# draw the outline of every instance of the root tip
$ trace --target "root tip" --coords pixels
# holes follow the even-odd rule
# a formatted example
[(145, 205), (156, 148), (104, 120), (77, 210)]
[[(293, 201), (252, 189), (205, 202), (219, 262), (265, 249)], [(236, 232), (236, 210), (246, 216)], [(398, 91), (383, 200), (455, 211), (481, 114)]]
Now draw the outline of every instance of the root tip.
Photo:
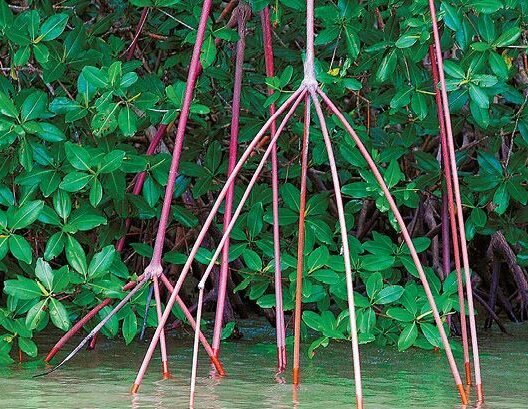
[(477, 384), (476, 386), (477, 396), (477, 400), (479, 403), (483, 403), (484, 401), (484, 396), (483, 391), (482, 384)]
[(55, 347), (48, 352), (48, 353), (44, 360), (45, 362), (49, 362), (57, 353), (59, 349), (58, 349)]
[(457, 388), (459, 392), (461, 398), (461, 402), (463, 405), (467, 405), (468, 404), (468, 400), (467, 395), (462, 384), (457, 384)]
[(171, 375), (168, 367), (168, 363), (169, 362), (165, 361), (162, 363), (162, 367), (163, 379), (170, 379)]
[(294, 385), (298, 385), (300, 382), (300, 369), (298, 368), (293, 368), (293, 373), (292, 382)]
[(135, 382), (132, 386), (131, 391), (132, 394), (137, 394), (137, 393), (139, 389), (140, 385), (136, 383)]
[(220, 361), (217, 357), (216, 355), (212, 355), (210, 358), (211, 363), (213, 364), (219, 376), (223, 377), (226, 376), (226, 373)]
[(356, 408), (358, 409), (362, 409), (364, 408), (363, 403), (363, 398), (361, 397), (356, 397)]

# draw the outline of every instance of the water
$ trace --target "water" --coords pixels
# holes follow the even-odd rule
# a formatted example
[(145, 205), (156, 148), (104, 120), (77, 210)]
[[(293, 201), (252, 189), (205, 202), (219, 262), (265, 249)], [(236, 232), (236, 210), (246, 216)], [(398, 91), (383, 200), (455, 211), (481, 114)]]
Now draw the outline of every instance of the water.
[[(0, 408), (106, 408), (188, 408), (188, 388), (192, 351), (192, 334), (178, 334), (170, 333), (168, 344), (173, 380), (160, 380), (161, 370), (159, 357), (152, 363), (138, 395), (130, 396), (129, 390), (146, 348), (145, 344), (135, 343), (125, 348), (122, 341), (100, 341), (96, 351), (83, 351), (64, 368), (46, 377), (31, 378), (45, 368), (43, 362), (22, 364), (0, 369)], [(319, 351), (313, 360), (304, 359), (301, 366), (301, 385), (295, 397), (291, 384), (279, 384), (274, 378), (275, 357), (273, 344), (274, 332), (264, 321), (242, 321), (243, 338), (236, 342), (227, 342), (222, 345), (222, 358), (228, 377), (216, 379), (209, 376), (209, 366), (205, 352), (201, 349), (196, 401), (196, 408), (315, 408), (354, 408), (354, 391), (349, 343), (331, 344), (329, 348)], [(391, 348), (378, 348), (372, 345), (365, 345), (361, 347), (365, 403), (367, 408), (383, 409), (406, 408), (461, 408), (444, 355), (440, 353), (411, 350), (401, 354)], [(487, 402), (481, 409), (515, 409), (528, 408), (528, 382), (525, 377), (528, 364), (528, 325), (512, 325), (508, 327), (513, 336), (503, 335), (495, 331), (489, 333), (483, 332), (480, 339), (482, 371)], [(53, 336), (39, 341), (42, 353), (57, 339)], [(73, 348), (72, 343), (64, 352)], [(291, 379), (288, 372), (284, 378)]]

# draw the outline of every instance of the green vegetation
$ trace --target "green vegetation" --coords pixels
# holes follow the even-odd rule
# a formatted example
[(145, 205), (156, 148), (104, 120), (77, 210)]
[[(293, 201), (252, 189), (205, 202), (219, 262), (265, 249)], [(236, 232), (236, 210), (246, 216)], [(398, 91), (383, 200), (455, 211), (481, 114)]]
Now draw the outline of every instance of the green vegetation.
[[(145, 155), (155, 126), (177, 120), (200, 7), (200, 1), (144, 0), (97, 2), (67, 0), (56, 6), (47, 0), (16, 7), (0, 0), (0, 278), (5, 296), (0, 309), (0, 363), (10, 363), (14, 345), (33, 358), (38, 352), (32, 336), (54, 325), (65, 332), (79, 316), (106, 298), (122, 299), (121, 287), (142, 271), (150, 257), (170, 161), (168, 152)], [(501, 275), (499, 296), (513, 295), (511, 303), (497, 303), (511, 317), (524, 317), (528, 299), (525, 267), (528, 263), (528, 168), (528, 66), (527, 55), (528, 3), (521, 0), (442, 0), (440, 13), (445, 64), (468, 237), (475, 284), (485, 301), (491, 304), (493, 275)], [(429, 267), (426, 272), (444, 318), (458, 310), (456, 274), (443, 276), (439, 241), (442, 187), (437, 116), (428, 52), (432, 39), (427, 1), (404, 0), (353, 1), (317, 2), (317, 76), (327, 92), (347, 112), (382, 171), (409, 225), (416, 246)], [(330, 123), (346, 204), (353, 265), (356, 275), (359, 341), (395, 346), (399, 349), (442, 347), (407, 247), (401, 244), (388, 204), (362, 157), (336, 121)], [(216, 5), (201, 55), (203, 70), (195, 94), (174, 199), (164, 262), (173, 277), (185, 260), (186, 247), (226, 177), (228, 132), (233, 82), (233, 45), (239, 35), (224, 22), (216, 22), (221, 9)], [(311, 357), (316, 349), (349, 337), (344, 268), (338, 240), (338, 227), (321, 131), (312, 130), (306, 223), (306, 256), (303, 286), (304, 321)], [(262, 37), (258, 16), (250, 19), (243, 80), (240, 142), (243, 146), (268, 117), (268, 105), (285, 99), (303, 77), (298, 45), (304, 42), (305, 13), (303, 1), (271, 1), (277, 77), (266, 78), (262, 53)], [(274, 308), (271, 191), (267, 174), (257, 185), (231, 236), (232, 277), (235, 291), (246, 301), (236, 312)], [(279, 139), (281, 192), (280, 215), (285, 311), (292, 311), (294, 303), (298, 207), (299, 143), (304, 128), (299, 121)], [(102, 333), (110, 338), (121, 334), (127, 344), (140, 332), (145, 313), (146, 288), (105, 325)], [(125, 60), (141, 11), (140, 7), (151, 8), (132, 61)], [(137, 196), (128, 192), (133, 176), (146, 171), (144, 190)], [(124, 233), (127, 218), (133, 223), (124, 252), (117, 252), (114, 244)], [(203, 246), (197, 261), (206, 264), (212, 251)], [(157, 325), (155, 306), (148, 309), (147, 325)], [(255, 13), (270, 2), (250, 1)], [(240, 198), (245, 178), (241, 177), (234, 193)], [(193, 285), (181, 296), (193, 301)], [(171, 148), (172, 132), (168, 132), (164, 143)], [(98, 315), (103, 318), (110, 310), (107, 305)], [(236, 327), (228, 322), (225, 337)], [(267, 97), (267, 85), (276, 91)], [(498, 273), (489, 268), (498, 264)]]

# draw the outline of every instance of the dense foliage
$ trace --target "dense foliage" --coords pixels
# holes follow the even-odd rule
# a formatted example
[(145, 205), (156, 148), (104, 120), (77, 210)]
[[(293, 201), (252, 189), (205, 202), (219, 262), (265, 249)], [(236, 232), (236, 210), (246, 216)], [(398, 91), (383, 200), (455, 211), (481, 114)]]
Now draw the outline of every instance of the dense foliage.
[[(38, 352), (32, 336), (52, 326), (66, 331), (78, 317), (104, 298), (122, 298), (121, 286), (142, 272), (150, 256), (169, 165), (172, 131), (164, 139), (167, 149), (148, 157), (145, 153), (154, 126), (177, 121), (201, 3), (195, 0), (65, 1), (55, 4), (49, 1), (0, 2), (0, 277), (4, 294), (0, 316), (0, 363), (9, 363), (13, 345), (34, 358)], [(408, 0), (346, 1), (317, 1), (316, 20), (318, 31), (316, 42), (318, 80), (348, 114), (375, 159), (402, 210), (424, 263), (443, 317), (458, 309), (455, 273), (443, 278), (438, 239), (441, 208), (442, 179), (439, 162), (438, 122), (428, 52), (432, 39), (427, 1)], [(528, 107), (528, 67), (527, 56), (528, 3), (521, 0), (446, 0), (438, 3), (458, 161), (475, 286), (487, 295), (492, 261), (502, 267), (500, 291), (511, 298), (515, 316), (528, 295), (520, 277), (513, 279), (505, 256), (490, 258), (486, 251), (494, 234), (503, 234), (525, 281), (528, 261), (527, 207)], [(385, 198), (350, 139), (338, 125), (330, 120), (344, 194), (356, 282), (360, 341), (396, 346), (400, 349), (440, 347), (437, 331), (406, 246), (402, 245)], [(200, 222), (225, 179), (233, 79), (233, 55), (237, 32), (217, 20), (222, 8), (217, 1), (200, 58), (204, 69), (197, 86), (178, 179), (164, 261), (172, 278), (176, 277)], [(303, 297), (305, 330), (309, 328), (310, 354), (319, 346), (348, 338), (345, 279), (331, 182), (321, 134), (316, 124), (312, 127)], [(304, 42), (304, 5), (302, 1), (250, 1), (255, 14), (249, 22), (243, 84), (240, 150), (267, 119), (269, 103), (282, 101), (302, 79), (301, 49)], [(248, 308), (274, 308), (271, 194), (267, 172), (255, 189), (232, 235), (233, 286)], [(293, 310), (299, 194), (298, 186), (300, 121), (296, 121), (279, 140), (281, 191), (280, 221), (282, 237), (285, 311)], [(129, 344), (140, 330), (145, 312), (146, 295), (144, 290), (103, 328), (105, 336), (114, 337), (120, 333)], [(271, 5), (277, 77), (265, 79), (262, 56), (262, 34), (257, 11)], [(143, 6), (151, 8), (132, 61), (124, 61)], [(147, 171), (144, 189), (139, 197), (126, 192), (135, 173)], [(129, 216), (133, 225), (123, 253), (114, 249)], [(216, 238), (211, 237), (199, 253), (199, 262), (206, 263)], [(184, 298), (192, 304), (194, 284), (184, 290)], [(149, 310), (148, 325), (156, 325), (154, 305)], [(240, 197), (246, 178), (240, 176), (236, 192)], [(276, 91), (270, 98), (265, 92), (268, 84)], [(244, 174), (255, 168), (256, 154)], [(109, 312), (109, 305), (98, 314), (101, 318)], [(199, 277), (201, 269), (197, 263), (194, 274)]]

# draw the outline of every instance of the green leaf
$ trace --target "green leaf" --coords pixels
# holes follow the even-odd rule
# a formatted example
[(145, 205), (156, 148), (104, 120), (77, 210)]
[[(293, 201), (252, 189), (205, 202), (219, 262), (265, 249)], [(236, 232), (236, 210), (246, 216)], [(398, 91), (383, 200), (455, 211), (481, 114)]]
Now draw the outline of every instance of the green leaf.
[(483, 227), (485, 226), (487, 221), (487, 216), (483, 209), (478, 208), (474, 208), (471, 213), (471, 219), (475, 225), (475, 226), (479, 227)]
[(44, 92), (40, 91), (35, 91), (26, 98), (22, 104), (21, 109), (21, 118), (22, 122), (24, 122), (35, 119), (41, 118), (45, 116), (47, 112), (47, 96)]
[(153, 178), (149, 174), (145, 180), (143, 187), (142, 194), (145, 199), (147, 203), (150, 207), (154, 207), (158, 201), (160, 197), (161, 193), (160, 189)]
[(46, 316), (47, 303), (49, 299), (45, 298), (33, 306), (27, 313), (25, 323), (29, 330), (33, 330), (38, 327), (43, 320)]
[(68, 236), (66, 243), (66, 257), (71, 267), (77, 272), (82, 275), (86, 276), (87, 272), (87, 264), (85, 252), (78, 241), (70, 236)]
[(489, 63), (490, 67), (494, 74), (498, 76), (499, 78), (504, 79), (508, 78), (509, 68), (502, 56), (495, 52), (489, 52)]
[(389, 308), (386, 312), (387, 316), (396, 320), (404, 322), (409, 322), (414, 321), (415, 316), (406, 309), (402, 308)]
[(118, 124), (120, 129), (125, 136), (129, 137), (134, 135), (137, 131), (137, 116), (128, 105), (120, 110), (118, 117)]
[(355, 182), (342, 186), (342, 193), (353, 198), (364, 198), (370, 195), (368, 183), (364, 182)]
[(470, 84), (469, 89), (469, 94), (471, 98), (478, 106), (479, 107), (483, 109), (488, 109), (489, 107), (489, 99), (487, 95), (482, 88), (477, 86), (473, 84)]
[(324, 266), (328, 262), (329, 256), (329, 252), (327, 246), (320, 246), (310, 253), (307, 260), (307, 267), (309, 271), (314, 271)]
[(221, 335), (221, 340), (224, 340), (230, 337), (233, 333), (236, 326), (236, 322), (235, 321), (231, 321), (226, 324), (222, 330)]
[(67, 141), (64, 146), (66, 152), (66, 156), (68, 160), (72, 165), (75, 168), (82, 171), (89, 171), (92, 158), (86, 149), (79, 145)]
[(518, 27), (512, 27), (504, 32), (494, 41), (492, 45), (496, 47), (505, 47), (514, 44), (516, 40), (520, 37), (521, 33), (521, 29)]
[(17, 259), (26, 263), (27, 264), (31, 264), (32, 258), (32, 250), (30, 245), (28, 241), (23, 237), (17, 234), (9, 235), (9, 248), (11, 252)]
[(11, 217), (8, 213), (8, 221), (10, 229), (13, 231), (24, 228), (30, 225), (37, 220), (38, 217), (44, 207), (44, 202), (40, 200), (36, 200), (27, 203), (22, 206), (13, 213)]
[(85, 209), (80, 209), (74, 212), (70, 218), (69, 221), (70, 226), (74, 228), (75, 230), (86, 231), (93, 229), (98, 226), (103, 225), (107, 223), (107, 219), (94, 211), (87, 208), (83, 208)]
[(1, 0), (0, 3), (0, 29), (4, 29), (12, 24), (13, 20), (13, 14), (10, 9), (7, 3), (3, 0)]
[(216, 54), (217, 52), (214, 37), (209, 34), (205, 39), (202, 46), (200, 57), (200, 61), (204, 69), (205, 69), (212, 65), (216, 58)]
[(101, 70), (95, 67), (91, 66), (85, 66), (82, 71), (82, 74), (88, 83), (92, 85), (97, 88), (104, 88), (108, 86), (108, 79), (107, 75), (103, 74)]
[(374, 303), (379, 304), (387, 304), (398, 300), (402, 295), (404, 291), (403, 287), (396, 285), (391, 285), (393, 286), (388, 286), (384, 288), (378, 293), (374, 299)]
[(285, 204), (291, 209), (299, 212), (300, 201), (300, 191), (293, 184), (289, 183), (285, 183), (285, 184), (281, 186), (281, 195), (283, 199)]
[(469, 4), (478, 12), (480, 12), (486, 14), (490, 14), (494, 13), (504, 7), (500, 0), (474, 0)]
[(36, 263), (35, 272), (36, 276), (48, 291), (51, 291), (53, 287), (53, 274), (50, 264), (45, 261), (41, 258), (39, 258)]
[(39, 298), (43, 295), (40, 287), (35, 281), (21, 276), (17, 276), (17, 280), (9, 280), (5, 281), (4, 286), (4, 292), (9, 295), (21, 300), (31, 300)]
[(126, 345), (130, 344), (134, 338), (136, 334), (138, 329), (138, 325), (137, 318), (134, 312), (130, 311), (123, 320), (122, 327), (122, 332)]
[[(105, 328), (111, 336), (113, 336), (117, 335), (119, 327), (119, 322), (115, 314), (106, 322), (106, 323), (103, 328)], [(101, 320), (105, 318), (111, 313), (112, 309), (111, 307), (107, 306), (106, 306), (98, 313), (100, 320)]]
[(88, 275), (93, 278), (102, 274), (108, 271), (114, 260), (115, 254), (115, 249), (113, 245), (108, 245), (99, 252), (95, 254), (90, 263), (88, 269)]
[(511, 196), (515, 200), (522, 204), (524, 206), (528, 203), (528, 192), (520, 182), (516, 182), (510, 179), (506, 183), (507, 191)]
[(59, 187), (64, 190), (68, 192), (76, 192), (80, 190), (85, 187), (88, 183), (94, 176), (83, 172), (71, 172), (66, 175), (60, 184)]
[(49, 58), (49, 49), (43, 44), (35, 44), (33, 47), (34, 54), (36, 59), (40, 64), (44, 64), (48, 62)]
[(20, 67), (25, 66), (28, 62), (31, 55), (31, 48), (28, 44), (28, 46), (21, 47), (21, 48), (17, 50), (13, 58), (13, 64), (16, 66)]
[(71, 212), (72, 206), (72, 202), (69, 194), (59, 189), (53, 196), (53, 205), (55, 210), (59, 216), (64, 219), (68, 218)]
[(249, 269), (253, 271), (261, 271), (263, 266), (262, 261), (259, 256), (255, 251), (248, 249), (243, 253), (243, 258), (244, 262)]
[(366, 284), (366, 288), (367, 294), (371, 300), (372, 299), (373, 299), (379, 291), (383, 288), (383, 284), (382, 275), (379, 273), (372, 273), (368, 278)]
[(71, 322), (67, 311), (63, 304), (54, 298), (50, 298), (50, 316), (51, 320), (56, 327), (64, 331), (69, 330), (71, 326)]
[(396, 47), (401, 48), (406, 48), (410, 47), (415, 44), (419, 37), (418, 35), (408, 33), (401, 36), (395, 43)]
[(390, 51), (382, 60), (376, 73), (376, 77), (377, 81), (382, 82), (386, 81), (393, 73), (396, 67), (397, 57), (395, 51)]
[(425, 95), (423, 93), (417, 92), (412, 95), (411, 106), (412, 109), (419, 119), (422, 120), (427, 116), (428, 112), (428, 108)]
[(40, 130), (37, 135), (44, 140), (48, 142), (59, 142), (65, 140), (65, 134), (56, 126), (49, 123), (39, 123), (40, 126)]
[(263, 226), (263, 216), (264, 212), (262, 202), (257, 202), (259, 203), (254, 204), (250, 210), (247, 217), (247, 222), (249, 234), (251, 238), (255, 238), (259, 235), (262, 230)]
[(307, 310), (303, 311), (302, 315), (303, 321), (307, 326), (317, 331), (322, 331), (324, 327), (321, 318), (317, 313)]
[(315, 355), (315, 350), (319, 348), (320, 347), (327, 347), (329, 343), (329, 338), (327, 337), (322, 337), (315, 340), (317, 341), (312, 342), (308, 350), (308, 356), (312, 359)]
[(439, 331), (437, 327), (429, 323), (422, 323), (421, 322), (420, 327), (428, 342), (432, 345), (439, 348), (443, 349), (443, 346)]
[(405, 326), (398, 339), (398, 351), (404, 351), (413, 345), (418, 335), (417, 327), (415, 321)]
[(103, 190), (102, 185), (97, 178), (98, 177), (94, 177), (92, 183), (92, 184), (89, 195), (89, 199), (90, 203), (93, 207), (97, 207), (100, 202), (101, 202), (103, 195)]
[(258, 305), (262, 308), (271, 308), (275, 307), (276, 303), (276, 298), (274, 294), (266, 294), (258, 299), (257, 301), (257, 305)]
[(17, 109), (11, 100), (7, 95), (0, 91), (0, 114), (13, 118), (17, 118), (18, 116), (18, 111)]
[(397, 184), (397, 183), (403, 179), (403, 174), (400, 169), (398, 162), (396, 160), (392, 160), (394, 161), (391, 161), (385, 172), (384, 177), (387, 183), (389, 188), (391, 188)]
[(446, 2), (441, 2), (440, 6), (440, 10), (444, 11), (444, 22), (451, 30), (456, 31), (460, 30), (462, 26), (461, 16), (457, 9)]
[(368, 255), (361, 256), (361, 266), (363, 270), (370, 271), (382, 271), (391, 267), (394, 265), (395, 259), (393, 255), (387, 254), (378, 254), (372, 255), (366, 254)]
[(109, 173), (118, 170), (121, 166), (125, 157), (125, 152), (120, 150), (113, 150), (104, 156), (99, 169), (99, 173)]
[(412, 88), (408, 87), (403, 87), (405, 88), (399, 90), (391, 100), (390, 105), (390, 107), (395, 109), (403, 107), (409, 104), (410, 102), (411, 94), (413, 90)]
[(40, 28), (39, 37), (37, 40), (44, 41), (49, 41), (59, 37), (64, 30), (67, 24), (68, 19), (68, 15), (64, 13), (59, 13), (61, 14), (56, 14), (50, 17), (45, 21)]
[(450, 60), (446, 60), (444, 63), (444, 70), (447, 75), (457, 79), (464, 79), (465, 77), (465, 73), (463, 69), (456, 63), (455, 62)]
[(19, 337), (18, 340), (18, 344), (21, 350), (29, 356), (32, 357), (36, 357), (37, 355), (38, 350), (37, 346), (34, 341), (29, 338), (23, 337)]
[(233, 42), (238, 40), (239, 38), (238, 33), (234, 30), (226, 26), (224, 26), (214, 31), (213, 35), (217, 38), (219, 38), (223, 40)]
[(473, 118), (477, 124), (481, 127), (485, 129), (489, 126), (490, 122), (489, 112), (487, 108), (483, 108), (473, 101), (471, 101), (470, 104), (470, 110)]
[(122, 62), (120, 61), (116, 61), (112, 63), (108, 69), (108, 77), (109, 83), (112, 87), (116, 87), (120, 82), (122, 74)]
[(347, 27), (345, 27), (345, 36), (348, 55), (352, 60), (355, 60), (358, 56), (360, 52), (360, 49), (361, 45), (359, 36), (354, 32)]
[(65, 243), (65, 234), (61, 231), (53, 234), (48, 240), (46, 244), (45, 252), (44, 253), (44, 257), (46, 260), (50, 260), (58, 256), (63, 251)]

